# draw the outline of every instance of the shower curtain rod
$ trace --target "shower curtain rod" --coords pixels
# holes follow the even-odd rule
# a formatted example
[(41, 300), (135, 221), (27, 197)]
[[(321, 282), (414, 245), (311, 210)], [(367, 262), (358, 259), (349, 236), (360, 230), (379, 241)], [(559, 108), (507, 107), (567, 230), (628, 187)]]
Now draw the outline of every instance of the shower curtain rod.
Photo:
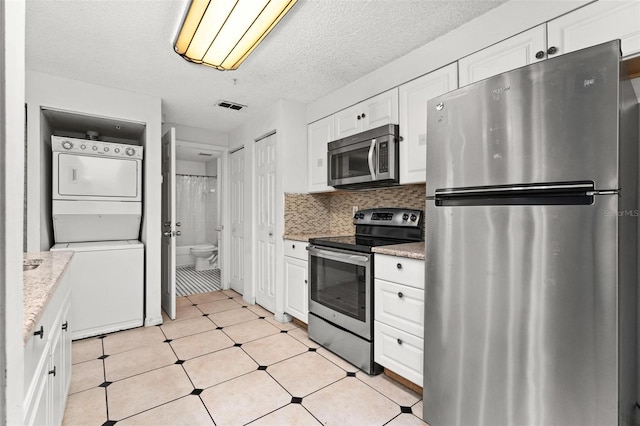
[(176, 176), (182, 176), (197, 177), (201, 177), (216, 178), (217, 180), (217, 175), (210, 176), (206, 175), (202, 175), (186, 174), (180, 174), (176, 173)]

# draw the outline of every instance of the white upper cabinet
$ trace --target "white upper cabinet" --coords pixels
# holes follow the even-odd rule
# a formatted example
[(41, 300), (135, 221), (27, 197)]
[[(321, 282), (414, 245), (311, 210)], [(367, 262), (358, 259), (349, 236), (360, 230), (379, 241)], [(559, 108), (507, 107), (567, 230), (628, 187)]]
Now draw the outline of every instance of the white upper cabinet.
[(640, 1), (600, 0), (570, 13), (548, 22), (548, 47), (556, 47), (556, 54), (563, 54), (616, 39), (622, 39), (622, 56), (628, 56), (640, 53)]
[(334, 139), (339, 139), (390, 123), (394, 124), (398, 123), (398, 88), (394, 88), (373, 97), (353, 106), (340, 111), (334, 114), (335, 135)]
[(402, 85), (399, 89), (399, 100), (400, 134), (402, 138), (400, 145), (400, 183), (404, 184), (425, 182), (426, 174), (426, 133), (427, 101), (435, 97), (458, 88), (458, 80), (457, 65), (453, 63)]
[(542, 24), (463, 58), (459, 59), (459, 83), (461, 87), (487, 78), (492, 76), (540, 61), (546, 57), (546, 24)]
[(312, 193), (315, 192), (323, 192), (335, 190), (334, 188), (327, 185), (327, 144), (334, 139), (334, 117), (330, 116), (307, 125), (308, 127), (308, 191)]

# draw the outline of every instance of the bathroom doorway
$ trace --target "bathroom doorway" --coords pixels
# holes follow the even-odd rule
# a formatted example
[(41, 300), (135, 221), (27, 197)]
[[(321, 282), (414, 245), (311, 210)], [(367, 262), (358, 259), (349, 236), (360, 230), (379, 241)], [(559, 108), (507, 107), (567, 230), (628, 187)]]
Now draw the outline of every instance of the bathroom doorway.
[(224, 172), (226, 149), (177, 140), (176, 145), (176, 174), (175, 178), (176, 226), (176, 297), (225, 289), (225, 285), (224, 250), (224, 240), (223, 235), (225, 215), (224, 200)]

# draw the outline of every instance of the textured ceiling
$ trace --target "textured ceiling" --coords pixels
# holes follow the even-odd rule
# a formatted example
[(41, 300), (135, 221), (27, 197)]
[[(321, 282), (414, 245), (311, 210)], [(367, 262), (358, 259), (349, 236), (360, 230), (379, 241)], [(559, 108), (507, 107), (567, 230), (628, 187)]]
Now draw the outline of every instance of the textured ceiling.
[[(237, 70), (224, 72), (187, 62), (173, 52), (173, 42), (188, 2), (184, 0), (27, 0), (26, 65), (27, 69), (162, 98), (164, 121), (219, 131), (228, 132), (252, 117), (255, 113), (282, 98), (308, 103), (347, 84), (501, 4), (507, 0), (486, 1), (470, 0), (435, 1), (429, 0), (299, 0), (289, 13)], [(240, 112), (213, 107), (217, 100), (228, 100), (249, 106)]]

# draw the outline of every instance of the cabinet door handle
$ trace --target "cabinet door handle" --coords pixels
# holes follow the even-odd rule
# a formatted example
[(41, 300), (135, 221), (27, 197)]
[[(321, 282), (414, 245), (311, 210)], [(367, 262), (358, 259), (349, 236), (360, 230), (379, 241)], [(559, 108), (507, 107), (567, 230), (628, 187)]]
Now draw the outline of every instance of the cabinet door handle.
[(537, 59), (541, 59), (544, 58), (545, 54), (544, 51), (539, 51), (535, 54), (535, 58)]
[(361, 116), (363, 119), (366, 117), (365, 113), (362, 113)]
[(558, 49), (556, 48), (558, 47), (552, 46), (547, 49), (547, 54), (552, 55), (556, 53), (557, 53)]
[(403, 293), (402, 292), (398, 292), (398, 294), (397, 294), (399, 298), (403, 298)]
[(357, 120), (361, 120), (361, 115), (358, 115), (357, 118)]
[(397, 342), (399, 345), (402, 345), (403, 341), (399, 338), (398, 337)]
[(306, 285), (308, 282), (308, 280), (306, 279), (304, 281)]
[(36, 336), (40, 336), (41, 340), (44, 336), (44, 329), (42, 325), (41, 326), (39, 330), (34, 332), (33, 335)]
[(52, 371), (51, 369), (48, 373), (49, 374), (54, 376), (55, 378), (56, 374), (56, 366), (54, 366)]
[(68, 329), (68, 321), (64, 321), (66, 322), (62, 325), (62, 330), (67, 331)]
[(397, 263), (397, 269), (401, 270), (402, 269), (402, 265), (401, 263)]
[(292, 244), (292, 249), (295, 249), (295, 244)]

